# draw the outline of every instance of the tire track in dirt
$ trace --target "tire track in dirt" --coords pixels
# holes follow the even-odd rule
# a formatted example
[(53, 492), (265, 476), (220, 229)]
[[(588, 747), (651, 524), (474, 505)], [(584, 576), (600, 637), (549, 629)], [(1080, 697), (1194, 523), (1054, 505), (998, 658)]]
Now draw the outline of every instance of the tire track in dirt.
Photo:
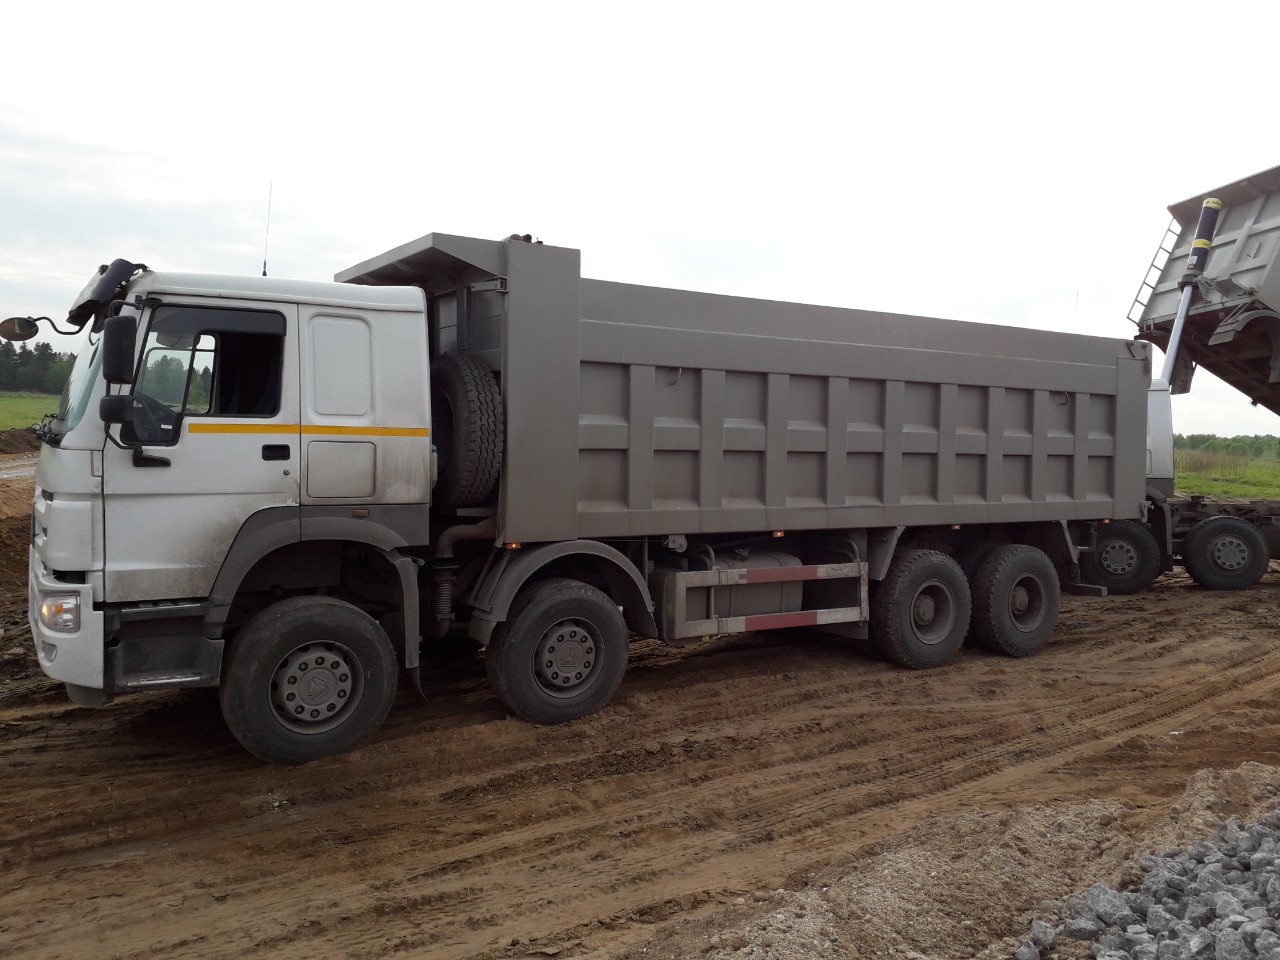
[[(958, 786), (962, 787), (970, 785), (975, 778), (964, 777), (955, 783), (938, 783), (943, 792), (950, 792)], [(645, 875), (643, 870), (630, 869), (631, 877), (631, 884), (643, 883)], [(860, 805), (854, 812), (865, 815), (874, 813), (874, 808), (876, 808), (876, 803)], [(645, 904), (644, 909), (652, 911), (662, 909), (664, 905), (669, 905), (669, 900), (655, 901), (650, 904)], [(783, 836), (772, 836), (767, 838), (768, 842), (772, 842), (785, 841), (789, 837)], [(709, 840), (714, 845), (715, 836), (710, 837), (704, 835), (699, 838), (700, 844), (706, 844)], [(466, 897), (467, 890), (475, 890), (475, 887), (468, 887), (461, 890), (455, 891), (457, 896)], [(987, 776), (987, 772), (984, 772), (977, 777), (978, 781)], [(1170, 710), (1166, 710), (1157, 717), (1166, 717)], [(511, 890), (512, 895), (528, 891), (515, 890)], [(835, 813), (842, 815), (846, 813), (844, 808)], [(901, 797), (897, 797), (894, 803), (901, 803)], [(573, 931), (563, 931), (564, 935)], [(929, 801), (932, 807), (933, 800)]]

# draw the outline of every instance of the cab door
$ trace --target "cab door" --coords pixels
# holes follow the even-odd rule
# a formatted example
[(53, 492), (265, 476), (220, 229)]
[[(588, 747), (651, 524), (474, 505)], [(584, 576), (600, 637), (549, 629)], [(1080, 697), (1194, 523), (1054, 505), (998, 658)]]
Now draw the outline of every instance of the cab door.
[(207, 597), (222, 563), (242, 524), (257, 512), (270, 509), (279, 517), (297, 520), (300, 469), (298, 363), (296, 347), (298, 313), (296, 305), (219, 300), (218, 304), (165, 302), (150, 311), (132, 392), (134, 420), (120, 429), (120, 437), (132, 450), (108, 443), (103, 458), (105, 599), (110, 602)]

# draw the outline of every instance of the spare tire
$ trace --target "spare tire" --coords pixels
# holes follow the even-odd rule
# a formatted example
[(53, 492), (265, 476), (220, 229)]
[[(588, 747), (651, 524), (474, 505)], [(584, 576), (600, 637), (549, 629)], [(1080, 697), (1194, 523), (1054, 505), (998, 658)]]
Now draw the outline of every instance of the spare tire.
[(446, 354), (436, 358), (431, 367), (432, 428), (439, 468), (434, 497), (435, 504), (447, 508), (478, 506), (488, 500), (498, 479), (501, 467), (504, 431), (502, 397), (492, 372), (474, 356), (463, 354)]

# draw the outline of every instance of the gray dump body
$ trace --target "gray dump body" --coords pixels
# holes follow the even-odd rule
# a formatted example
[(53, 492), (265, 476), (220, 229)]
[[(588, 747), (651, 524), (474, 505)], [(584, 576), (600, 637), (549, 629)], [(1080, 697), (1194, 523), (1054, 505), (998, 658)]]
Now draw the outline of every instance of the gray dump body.
[(1149, 347), (1128, 341), (654, 288), (581, 278), (579, 251), (516, 241), (489, 241), (433, 234), (338, 274), (340, 282), (422, 285), (430, 302), (433, 351), (465, 350), (479, 356), (498, 374), (506, 407), (507, 435), (499, 504), (499, 540), (527, 542), (744, 531), (828, 529), (1137, 517), (1144, 497), (1146, 390), (1150, 375)]
[(1196, 366), (1203, 366), (1262, 406), (1280, 414), (1280, 251), (1280, 166), (1177, 203), (1169, 208), (1178, 228), (1178, 237), (1163, 264), (1157, 260), (1158, 273), (1144, 289), (1146, 302), (1137, 318), (1140, 338), (1166, 348), (1181, 295), (1178, 284), (1185, 271), (1203, 199), (1214, 196), (1224, 203), (1203, 275), (1187, 320), (1171, 385), (1173, 393), (1186, 393)]

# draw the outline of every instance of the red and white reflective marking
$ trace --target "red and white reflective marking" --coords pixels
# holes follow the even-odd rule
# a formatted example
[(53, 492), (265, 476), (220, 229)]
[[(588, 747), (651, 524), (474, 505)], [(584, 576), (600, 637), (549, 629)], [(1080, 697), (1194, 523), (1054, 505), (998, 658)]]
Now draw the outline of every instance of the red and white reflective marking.
[(705, 571), (694, 571), (681, 575), (681, 581), (688, 587), (721, 586), (775, 582), (808, 581), (813, 580), (851, 578), (860, 577), (864, 564), (858, 562), (847, 563), (742, 569), (721, 569)]
[(765, 614), (723, 619), (720, 623), (725, 624), (726, 631), (735, 633), (778, 628), (813, 626), (841, 622), (860, 621), (862, 617), (860, 607), (845, 607), (772, 614)]

